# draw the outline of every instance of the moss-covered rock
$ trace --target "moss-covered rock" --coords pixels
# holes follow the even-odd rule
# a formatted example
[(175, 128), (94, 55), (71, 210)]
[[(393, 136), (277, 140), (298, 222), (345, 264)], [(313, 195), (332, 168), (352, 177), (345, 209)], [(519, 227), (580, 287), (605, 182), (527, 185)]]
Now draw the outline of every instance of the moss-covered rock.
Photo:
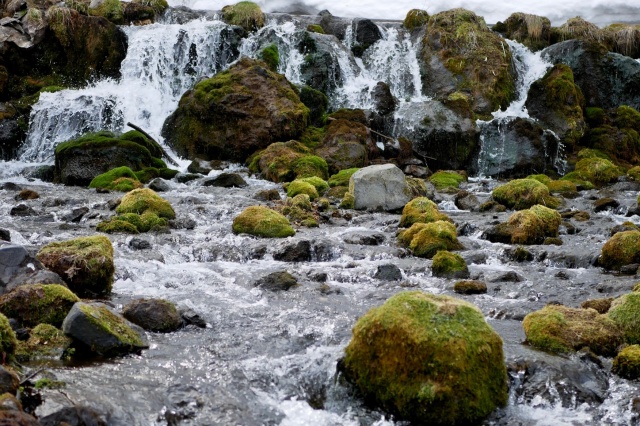
[(635, 263), (640, 263), (640, 231), (634, 230), (619, 232), (613, 235), (604, 245), (597, 264), (609, 270), (618, 270), (623, 266)]
[(432, 271), (433, 275), (437, 277), (454, 278), (469, 278), (469, 271), (465, 261), (458, 253), (453, 253), (443, 250), (438, 252), (433, 256)]
[(353, 337), (346, 349), (343, 367), (346, 377), (356, 385), (367, 401), (403, 419), (420, 424), (477, 424), (497, 407), (506, 404), (508, 391), (506, 370), (503, 362), (502, 340), (485, 321), (482, 313), (474, 306), (464, 301), (446, 296), (432, 295), (420, 292), (405, 292), (392, 297), (384, 305), (370, 310), (358, 321), (353, 330)]
[(327, 111), (329, 106), (329, 102), (328, 98), (324, 93), (304, 84), (300, 89), (300, 100), (309, 108), (310, 112), (309, 116), (310, 124), (313, 126), (323, 127), (325, 124)]
[(260, 51), (259, 58), (265, 62), (271, 71), (278, 72), (278, 68), (280, 63), (278, 46), (275, 44), (271, 44)]
[(0, 314), (0, 356), (3, 361), (10, 359), (13, 355), (17, 344), (17, 340), (14, 332), (6, 316)]
[(437, 190), (444, 190), (450, 188), (457, 189), (462, 182), (466, 181), (466, 176), (456, 171), (438, 171), (429, 177), (429, 181), (434, 185)]
[(403, 26), (410, 31), (412, 31), (417, 28), (422, 28), (428, 23), (429, 19), (429, 15), (427, 11), (419, 9), (410, 9), (403, 21)]
[(344, 169), (334, 174), (329, 177), (328, 183), (330, 187), (337, 187), (341, 186), (348, 187), (350, 179), (353, 174), (359, 170), (359, 168), (350, 168), (348, 169)]
[(15, 353), (16, 359), (20, 362), (24, 362), (42, 360), (55, 360), (64, 359), (70, 357), (72, 352), (71, 347), (73, 340), (68, 337), (59, 329), (49, 324), (39, 324), (31, 330), (28, 341), (19, 341)]
[(115, 269), (113, 257), (113, 248), (110, 240), (106, 236), (98, 235), (94, 236), (84, 237), (61, 242), (54, 242), (45, 246), (38, 252), (37, 257), (47, 268), (57, 273), (65, 282), (73, 293), (81, 297), (91, 297), (108, 295), (110, 293)]
[(183, 95), (176, 110), (164, 123), (162, 134), (168, 144), (174, 148), (179, 155), (190, 158), (230, 160), (243, 162), (253, 153), (268, 146), (273, 142), (290, 140), (298, 137), (308, 125), (309, 110), (300, 100), (297, 88), (288, 82), (284, 76), (271, 72), (263, 61), (242, 58), (230, 68), (196, 84), (193, 89)]
[(541, 204), (551, 208), (556, 208), (559, 204), (559, 200), (551, 196), (546, 185), (534, 179), (516, 179), (497, 187), (493, 190), (492, 195), (493, 200), (509, 208), (520, 210), (529, 208), (534, 205)]
[(590, 308), (596, 310), (598, 313), (603, 314), (607, 313), (611, 306), (611, 304), (614, 299), (612, 298), (600, 298), (598, 299), (590, 299), (585, 301), (581, 303), (580, 308), (586, 309)]
[(463, 280), (455, 283), (454, 286), (454, 292), (462, 294), (481, 294), (487, 292), (487, 286), (484, 282), (476, 280)]
[(125, 306), (122, 313), (125, 318), (133, 323), (138, 325), (148, 331), (161, 332), (169, 332), (174, 331), (182, 327), (182, 319), (173, 303), (162, 299), (140, 299), (132, 302)]
[(294, 162), (310, 156), (311, 150), (296, 140), (288, 142), (275, 142), (263, 150), (257, 152), (249, 158), (249, 170), (255, 173), (261, 173), (264, 178), (276, 182), (288, 182), (296, 179), (296, 173), (294, 170)]
[(458, 250), (463, 248), (457, 239), (455, 224), (441, 220), (428, 223), (415, 223), (405, 231), (401, 231), (398, 235), (398, 241), (402, 244), (409, 247), (414, 255), (418, 257), (431, 258), (440, 250)]
[(300, 179), (297, 179), (287, 185), (287, 197), (293, 197), (299, 194), (304, 194), (308, 195), (311, 199), (315, 199), (319, 197), (318, 191), (315, 186), (311, 183)]
[(276, 211), (263, 206), (250, 206), (243, 211), (233, 220), (232, 229), (235, 234), (244, 233), (260, 237), (271, 238), (283, 238), (296, 234), (286, 217)]
[(527, 210), (522, 210), (515, 213), (508, 219), (507, 224), (513, 228), (512, 239), (512, 244), (530, 244), (541, 241), (546, 237), (557, 237), (559, 226), (561, 222), (561, 215), (557, 211), (541, 205), (536, 205)]
[(527, 315), (523, 321), (523, 327), (529, 344), (545, 351), (555, 353), (567, 353), (587, 347), (595, 353), (601, 355), (610, 356), (616, 353), (618, 346), (623, 342), (621, 329), (614, 321), (592, 309), (580, 309), (567, 307), (560, 305), (548, 305), (542, 309)]
[(632, 292), (614, 299), (609, 310), (606, 315), (610, 319), (622, 330), (625, 343), (632, 344), (640, 344), (640, 315), (637, 314), (640, 312), (640, 292)]
[(502, 33), (505, 37), (519, 42), (523, 44), (533, 51), (538, 51), (548, 46), (554, 39), (550, 20), (548, 18), (531, 14), (518, 12), (512, 14), (503, 22), (498, 22), (493, 28), (493, 30)]
[(148, 188), (140, 188), (129, 192), (124, 196), (116, 210), (117, 214), (133, 213), (141, 215), (145, 213), (152, 213), (162, 218), (171, 219), (175, 219), (175, 213), (169, 202), (165, 200), (154, 191)]
[(66, 287), (56, 284), (37, 284), (33, 285), (26, 285), (20, 286), (8, 293), (0, 296), (0, 310), (6, 317), (17, 319), (22, 324), (27, 327), (33, 327), (39, 324), (44, 323), (59, 327), (73, 305), (80, 299)]
[(222, 9), (223, 20), (230, 25), (237, 25), (249, 32), (255, 31), (261, 28), (265, 25), (265, 17), (258, 4), (248, 1), (242, 1), (233, 5), (224, 6)]
[(317, 193), (321, 195), (328, 190), (329, 186), (327, 182), (323, 179), (319, 177), (315, 176), (310, 176), (312, 177), (307, 177), (296, 179), (296, 181), (304, 182), (313, 185), (317, 192)]
[(351, 113), (345, 110), (341, 110), (331, 115), (334, 119), (330, 121), (326, 129), (321, 145), (315, 149), (315, 153), (326, 160), (329, 168), (329, 172), (335, 174), (342, 170), (352, 168), (360, 168), (368, 165), (370, 160), (377, 154), (378, 149), (372, 139), (366, 126), (358, 121), (358, 116), (361, 110)]
[(427, 197), (419, 197), (412, 200), (403, 208), (399, 226), (404, 228), (412, 226), (415, 223), (426, 223), (438, 221), (452, 221), (445, 213), (440, 212), (436, 204)]
[(127, 192), (137, 188), (140, 188), (142, 185), (132, 170), (129, 167), (123, 166), (111, 170), (107, 172), (97, 176), (90, 182), (89, 187), (92, 188), (96, 188)]
[(612, 368), (612, 372), (622, 377), (630, 380), (634, 380), (640, 377), (640, 345), (635, 344), (626, 347), (616, 355), (613, 361)]

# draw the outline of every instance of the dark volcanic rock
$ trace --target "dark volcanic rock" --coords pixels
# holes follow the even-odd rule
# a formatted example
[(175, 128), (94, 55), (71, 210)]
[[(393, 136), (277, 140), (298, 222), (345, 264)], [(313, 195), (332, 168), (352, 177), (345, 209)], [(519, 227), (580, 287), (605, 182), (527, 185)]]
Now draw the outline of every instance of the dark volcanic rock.
[(311, 243), (306, 240), (290, 243), (285, 243), (276, 250), (273, 255), (274, 260), (289, 262), (297, 262), (310, 261), (312, 257), (311, 248)]
[(213, 178), (206, 179), (203, 183), (203, 186), (210, 186), (227, 188), (236, 187), (242, 188), (248, 186), (247, 182), (237, 173), (221, 173), (221, 174)]
[(254, 284), (255, 287), (259, 287), (265, 290), (274, 292), (281, 291), (286, 291), (299, 285), (295, 277), (285, 271), (280, 271), (278, 272), (274, 272), (257, 280)]
[(39, 419), (40, 426), (58, 426), (62, 425), (77, 426), (108, 426), (108, 416), (93, 408), (80, 405), (73, 405), (75, 406), (65, 407), (53, 413)]
[(157, 299), (140, 299), (132, 302), (123, 308), (123, 316), (133, 323), (138, 325), (146, 330), (157, 332), (169, 332), (174, 331), (182, 327), (182, 320), (174, 304), (165, 300)]
[(20, 204), (16, 206), (12, 208), (11, 207), (10, 214), (12, 216), (36, 216), (37, 214), (34, 209), (29, 206), (25, 204)]
[(386, 264), (382, 265), (378, 265), (374, 278), (379, 279), (383, 281), (400, 281), (402, 278), (402, 273), (400, 269), (396, 265), (392, 264)]

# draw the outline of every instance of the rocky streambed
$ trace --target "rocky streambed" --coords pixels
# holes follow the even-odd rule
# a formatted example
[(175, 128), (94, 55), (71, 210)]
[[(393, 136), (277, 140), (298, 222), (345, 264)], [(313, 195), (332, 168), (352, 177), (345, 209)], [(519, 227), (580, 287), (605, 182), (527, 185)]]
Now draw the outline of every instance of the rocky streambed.
[[(117, 310), (136, 298), (164, 298), (200, 316), (206, 323), (206, 329), (190, 325), (171, 333), (148, 333), (150, 349), (120, 358), (24, 365), (24, 373), (64, 382), (63, 388), (39, 390), (43, 401), (34, 411), (41, 418), (64, 407), (86, 405), (98, 410), (107, 424), (301, 424), (403, 424), (365, 406), (352, 387), (335, 370), (351, 338), (351, 328), (362, 314), (400, 292), (419, 289), (429, 293), (455, 295), (478, 306), (489, 323), (504, 340), (505, 359), (510, 377), (510, 399), (506, 408), (495, 411), (485, 423), (498, 425), (597, 424), (623, 425), (637, 422), (638, 385), (611, 373), (611, 359), (584, 351), (568, 356), (549, 355), (526, 345), (521, 323), (524, 316), (551, 303), (577, 307), (586, 300), (620, 296), (631, 291), (637, 279), (634, 275), (611, 274), (593, 265), (614, 227), (630, 219), (624, 215), (636, 206), (637, 182), (619, 182), (599, 190), (580, 191), (575, 198), (564, 198), (559, 211), (584, 211), (587, 215), (566, 214), (560, 229), (561, 245), (517, 246), (486, 241), (481, 234), (499, 222), (504, 222), (512, 212), (481, 212), (456, 208), (453, 194), (434, 191), (432, 197), (456, 224), (471, 277), (487, 284), (486, 294), (462, 295), (454, 293), (454, 279), (432, 277), (431, 260), (417, 258), (396, 243), (400, 214), (337, 209), (337, 202), (321, 216), (319, 228), (298, 228), (295, 236), (283, 239), (264, 239), (230, 233), (232, 220), (248, 205), (278, 203), (256, 201), (255, 194), (266, 189), (282, 190), (278, 184), (250, 177), (242, 166), (231, 167), (249, 182), (246, 188), (204, 187), (202, 177), (185, 184), (172, 180), (161, 195), (173, 205), (177, 217), (170, 232), (134, 235), (112, 234), (116, 268), (113, 292), (107, 301)], [(109, 209), (122, 194), (31, 181), (19, 176), (4, 176), (0, 195), (3, 223), (12, 240), (34, 252), (46, 243), (94, 234), (97, 223), (115, 214)], [(255, 285), (262, 277), (285, 270), (294, 276), (298, 284), (285, 291)], [(474, 179), (460, 186), (484, 202), (498, 181)], [(595, 212), (594, 201), (608, 196), (617, 199), (619, 207)], [(40, 199), (15, 201), (20, 188), (39, 192)], [(27, 204), (29, 215), (14, 215), (18, 204)]]

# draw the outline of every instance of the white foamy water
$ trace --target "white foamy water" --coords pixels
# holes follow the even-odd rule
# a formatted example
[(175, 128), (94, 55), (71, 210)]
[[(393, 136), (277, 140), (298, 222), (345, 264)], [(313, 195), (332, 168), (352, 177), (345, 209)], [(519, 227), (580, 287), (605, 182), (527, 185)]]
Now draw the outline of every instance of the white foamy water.
[[(561, 2), (554, 0), (537, 0), (526, 2), (513, 2), (501, 0), (440, 0), (426, 1), (398, 0), (391, 2), (384, 2), (376, 0), (361, 0), (337, 2), (326, 0), (289, 1), (285, 0), (255, 0), (266, 11), (274, 11), (289, 10), (300, 5), (311, 13), (326, 9), (336, 16), (349, 17), (364, 17), (372, 19), (402, 20), (409, 10), (416, 8), (425, 9), (431, 14), (454, 8), (464, 8), (469, 9), (484, 17), (487, 23), (493, 23), (504, 20), (511, 14), (515, 12), (531, 13), (548, 17), (554, 25), (560, 25), (569, 18), (579, 16), (598, 25), (604, 25), (616, 22), (640, 22), (640, 5), (637, 1), (619, 0), (604, 1), (600, 0), (566, 0)], [(168, 0), (171, 6), (183, 5), (197, 9), (219, 10), (224, 6), (236, 2), (225, 0)]]

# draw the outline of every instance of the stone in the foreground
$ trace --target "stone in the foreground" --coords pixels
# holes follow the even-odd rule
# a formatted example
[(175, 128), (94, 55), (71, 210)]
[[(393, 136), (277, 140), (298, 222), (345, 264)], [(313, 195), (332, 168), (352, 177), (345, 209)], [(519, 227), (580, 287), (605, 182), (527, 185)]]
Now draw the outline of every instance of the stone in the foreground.
[(349, 192), (354, 196), (354, 209), (359, 210), (378, 210), (391, 211), (403, 208), (410, 200), (410, 191), (406, 182), (404, 173), (396, 166), (392, 164), (385, 164), (383, 165), (375, 165), (362, 168), (353, 174), (350, 179), (349, 188)]
[(450, 297), (419, 292), (405, 292), (394, 296), (381, 306), (370, 310), (357, 323), (353, 330), (353, 338), (346, 350), (343, 366), (344, 375), (359, 388), (366, 401), (415, 424), (449, 425), (478, 423), (497, 407), (506, 404), (508, 395), (507, 374), (503, 359), (502, 340), (486, 322), (480, 310), (470, 303)]
[(65, 333), (86, 346), (92, 351), (105, 356), (122, 355), (150, 347), (144, 330), (109, 310), (103, 303), (88, 303), (78, 302), (73, 307), (62, 324), (62, 329)]
[(0, 312), (10, 318), (14, 318), (20, 321), (21, 324), (28, 327), (34, 327), (39, 324), (50, 324), (57, 327), (61, 325), (64, 319), (74, 304), (80, 299), (66, 287), (56, 284), (42, 285), (44, 284), (36, 284), (34, 285), (23, 285), (6, 294), (0, 296)]
[(264, 206), (250, 206), (243, 211), (233, 220), (232, 229), (235, 234), (244, 233), (260, 237), (273, 238), (282, 238), (291, 236), (295, 234), (294, 230), (291, 226), (288, 219), (276, 211)]
[(182, 327), (182, 319), (174, 304), (168, 301), (161, 299), (140, 299), (132, 302), (123, 308), (123, 316), (128, 320), (138, 325), (146, 330), (157, 332), (169, 332), (174, 331)]
[(632, 345), (625, 348), (613, 359), (612, 372), (622, 377), (633, 380), (640, 377), (640, 345)]
[(619, 232), (613, 235), (603, 246), (601, 256), (599, 257), (598, 264), (608, 270), (618, 270), (623, 266), (640, 262), (640, 231), (631, 230), (629, 231)]

